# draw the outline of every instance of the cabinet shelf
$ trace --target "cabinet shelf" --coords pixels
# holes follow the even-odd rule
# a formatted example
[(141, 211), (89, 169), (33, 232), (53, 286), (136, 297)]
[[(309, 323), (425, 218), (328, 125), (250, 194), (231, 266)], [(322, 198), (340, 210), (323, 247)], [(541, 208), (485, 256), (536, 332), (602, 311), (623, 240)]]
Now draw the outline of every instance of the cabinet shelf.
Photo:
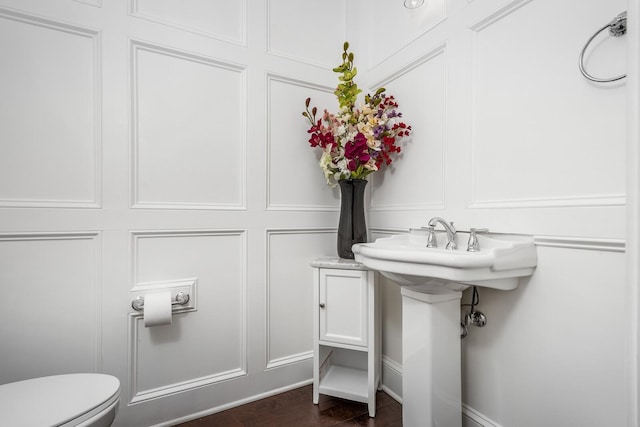
[(319, 385), (319, 393), (337, 397), (367, 403), (369, 398), (368, 393), (368, 379), (366, 370), (351, 367), (336, 365), (332, 365), (325, 374)]
[(313, 402), (318, 405), (320, 394), (367, 403), (370, 417), (375, 417), (376, 407), (376, 390), (380, 383), (380, 315), (376, 293), (376, 273), (355, 262), (335, 259), (319, 259), (311, 263), (314, 268), (314, 359)]

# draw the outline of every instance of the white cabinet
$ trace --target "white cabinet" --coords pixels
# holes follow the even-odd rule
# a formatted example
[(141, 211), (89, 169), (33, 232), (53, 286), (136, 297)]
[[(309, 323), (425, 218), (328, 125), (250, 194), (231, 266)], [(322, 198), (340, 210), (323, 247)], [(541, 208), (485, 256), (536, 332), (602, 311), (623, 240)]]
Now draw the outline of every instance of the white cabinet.
[(366, 403), (371, 417), (375, 417), (375, 399), (380, 380), (381, 367), (380, 356), (381, 345), (380, 332), (380, 314), (376, 297), (376, 272), (369, 270), (361, 264), (354, 261), (335, 258), (320, 258), (312, 261), (314, 277), (314, 363), (313, 402), (317, 404), (320, 394), (324, 394)]

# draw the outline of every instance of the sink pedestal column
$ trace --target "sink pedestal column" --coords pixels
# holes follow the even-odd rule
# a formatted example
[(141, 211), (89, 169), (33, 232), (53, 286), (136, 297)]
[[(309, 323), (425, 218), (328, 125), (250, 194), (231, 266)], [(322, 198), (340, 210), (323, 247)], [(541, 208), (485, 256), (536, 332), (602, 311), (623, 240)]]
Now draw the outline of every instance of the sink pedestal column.
[(462, 427), (461, 408), (461, 355), (460, 332), (460, 301), (462, 293), (449, 290), (445, 288), (427, 294), (414, 291), (404, 286), (401, 291), (402, 295), (403, 325), (403, 426), (408, 427)]

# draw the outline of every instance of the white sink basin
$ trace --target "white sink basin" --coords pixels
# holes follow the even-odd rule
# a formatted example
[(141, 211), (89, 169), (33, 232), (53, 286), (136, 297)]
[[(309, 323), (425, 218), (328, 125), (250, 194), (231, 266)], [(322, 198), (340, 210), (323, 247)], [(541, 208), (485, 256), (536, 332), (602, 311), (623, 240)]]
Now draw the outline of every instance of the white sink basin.
[(387, 277), (400, 285), (419, 292), (428, 293), (436, 292), (444, 287), (454, 291), (461, 291), (473, 285), (511, 291), (518, 286), (518, 277), (531, 276), (537, 264), (536, 248), (532, 237), (524, 235), (491, 233), (477, 235), (480, 248), (479, 252), (470, 252), (466, 251), (469, 232), (457, 232), (458, 250), (446, 250), (446, 233), (436, 232), (438, 248), (427, 248), (427, 230), (419, 229), (406, 234), (377, 239), (375, 242), (357, 244), (352, 247), (355, 256), (355, 260), (372, 269), (378, 270)]

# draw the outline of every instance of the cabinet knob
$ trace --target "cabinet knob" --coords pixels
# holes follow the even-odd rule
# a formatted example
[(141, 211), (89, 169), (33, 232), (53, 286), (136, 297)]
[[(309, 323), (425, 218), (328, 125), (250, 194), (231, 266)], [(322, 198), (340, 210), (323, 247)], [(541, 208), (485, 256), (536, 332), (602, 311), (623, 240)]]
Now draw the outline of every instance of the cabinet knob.
[(319, 306), (321, 308), (325, 308), (325, 303), (320, 303)]

